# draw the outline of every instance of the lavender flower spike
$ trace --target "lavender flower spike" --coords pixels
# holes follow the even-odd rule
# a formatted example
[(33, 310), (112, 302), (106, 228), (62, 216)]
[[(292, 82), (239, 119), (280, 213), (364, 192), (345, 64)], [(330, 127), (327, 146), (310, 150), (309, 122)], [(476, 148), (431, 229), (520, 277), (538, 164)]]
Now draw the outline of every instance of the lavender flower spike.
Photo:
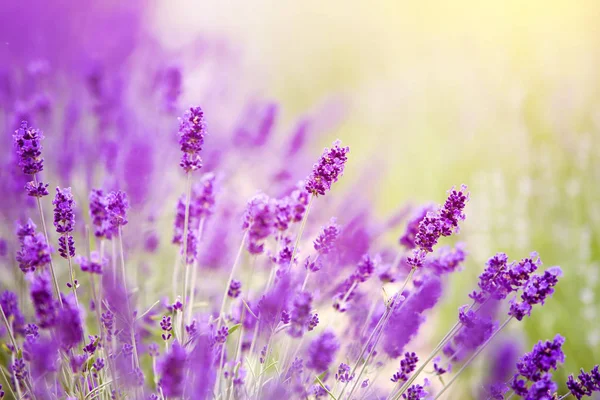
[(53, 200), (54, 210), (54, 224), (58, 233), (62, 235), (59, 239), (59, 254), (64, 258), (73, 258), (75, 255), (75, 250), (73, 237), (71, 233), (74, 229), (75, 219), (73, 207), (75, 203), (71, 192), (71, 188), (61, 189), (57, 186), (55, 199)]
[(27, 121), (23, 121), (19, 129), (16, 130), (13, 136), (15, 148), (19, 159), (19, 165), (25, 174), (30, 175), (34, 175), (42, 171), (43, 171), (43, 162), (44, 160), (41, 155), (42, 147), (41, 142), (44, 138), (43, 132), (28, 125)]
[(128, 222), (127, 215), (127, 211), (129, 207), (128, 199), (126, 193), (122, 191), (114, 191), (109, 193), (106, 198), (108, 215), (112, 226), (114, 230), (118, 230), (118, 227), (126, 225)]
[(179, 134), (180, 138), (179, 140), (180, 148), (183, 154), (180, 163), (183, 170), (187, 173), (200, 169), (202, 166), (202, 160), (199, 154), (204, 143), (204, 136), (206, 133), (206, 127), (204, 119), (204, 113), (200, 107), (191, 107), (180, 120)]
[(340, 147), (341, 141), (337, 140), (333, 144), (331, 149), (326, 148), (317, 163), (313, 165), (313, 170), (306, 181), (305, 187), (307, 191), (315, 196), (323, 195), (331, 189), (331, 185), (338, 180), (343, 173), (349, 150), (349, 147)]

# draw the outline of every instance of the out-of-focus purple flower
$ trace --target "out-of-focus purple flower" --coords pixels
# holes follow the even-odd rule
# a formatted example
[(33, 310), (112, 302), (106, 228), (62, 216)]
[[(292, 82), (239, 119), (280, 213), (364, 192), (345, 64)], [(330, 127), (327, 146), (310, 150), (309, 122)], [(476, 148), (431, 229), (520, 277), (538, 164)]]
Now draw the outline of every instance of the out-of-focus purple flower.
[(372, 258), (367, 254), (365, 254), (358, 263), (355, 271), (345, 281), (340, 284), (336, 290), (336, 294), (334, 297), (334, 308), (341, 312), (345, 312), (347, 309), (348, 302), (354, 298), (355, 291), (359, 284), (368, 280), (372, 275), (379, 261), (379, 258)]
[(35, 226), (31, 220), (25, 225), (19, 225), (17, 232), (21, 247), (15, 256), (20, 268), (24, 272), (30, 272), (39, 269), (47, 264), (51, 262), (51, 253), (53, 249), (47, 244), (44, 234), (35, 232)]
[(206, 173), (202, 175), (199, 183), (193, 187), (190, 206), (190, 215), (199, 220), (202, 218), (206, 218), (213, 214), (215, 205), (215, 184), (216, 176), (212, 173)]
[(308, 191), (304, 187), (304, 182), (300, 181), (298, 184), (296, 189), (292, 192), (290, 196), (290, 200), (292, 207), (292, 221), (296, 222), (300, 222), (303, 218), (305, 213), (308, 206), (310, 195)]
[(11, 328), (14, 333), (24, 333), (24, 327), (25, 319), (19, 307), (17, 294), (7, 290), (0, 295), (0, 305), (7, 319), (10, 321), (12, 316), (12, 324)]
[(159, 384), (165, 396), (174, 397), (182, 396), (185, 385), (185, 377), (187, 354), (184, 348), (175, 340), (170, 352), (163, 357), (158, 364), (158, 369), (160, 376)]
[(236, 298), (240, 296), (241, 290), (242, 285), (240, 281), (233, 279), (232, 279), (231, 283), (228, 289), (228, 296), (232, 298)]
[(491, 348), (490, 350), (489, 365), (489, 370), (486, 379), (485, 392), (483, 396), (487, 395), (492, 397), (501, 395), (508, 390), (506, 383), (511, 377), (520, 352), (520, 347), (515, 340), (506, 339)]
[(307, 367), (319, 373), (327, 371), (331, 363), (334, 361), (336, 354), (340, 347), (339, 341), (333, 332), (329, 330), (326, 330), (311, 342), (308, 348), (308, 360), (306, 364)]
[(329, 224), (323, 227), (317, 238), (314, 242), (314, 249), (320, 254), (324, 255), (329, 253), (333, 248), (333, 246), (340, 232), (339, 227), (336, 223), (336, 219), (332, 218), (329, 223)]
[(108, 216), (112, 225), (116, 230), (120, 226), (125, 226), (128, 222), (127, 215), (127, 211), (129, 207), (129, 204), (126, 193), (122, 191), (113, 191), (107, 195), (106, 200), (107, 204), (106, 208), (108, 212)]
[(323, 195), (331, 189), (331, 185), (338, 180), (343, 173), (349, 150), (349, 147), (340, 147), (341, 141), (337, 140), (333, 144), (331, 149), (326, 147), (318, 162), (314, 164), (313, 169), (306, 181), (305, 189), (314, 196)]
[(161, 75), (162, 91), (162, 99), (165, 110), (170, 113), (175, 112), (178, 108), (178, 100), (182, 90), (182, 85), (183, 77), (181, 68), (177, 66), (169, 66), (163, 70)]
[(345, 383), (352, 381), (354, 379), (355, 375), (354, 373), (350, 373), (351, 369), (352, 368), (348, 365), (344, 363), (340, 363), (337, 373), (335, 375), (335, 379), (340, 382)]
[(52, 326), (55, 324), (57, 316), (57, 306), (52, 292), (51, 281), (47, 271), (44, 271), (33, 277), (30, 288), (30, 292), (38, 323), (41, 328), (47, 328)]
[(586, 396), (591, 396), (595, 392), (600, 392), (600, 373), (599, 366), (597, 365), (587, 374), (582, 368), (576, 380), (573, 375), (569, 375), (568, 379), (566, 383), (567, 387), (570, 391), (571, 394), (579, 400)]
[(114, 332), (114, 314), (109, 310), (105, 310), (107, 311), (101, 314), (101, 319), (102, 325), (106, 334), (106, 340), (111, 343)]
[(214, 352), (210, 345), (210, 341), (205, 337), (200, 336), (195, 341), (195, 345), (190, 354), (189, 360), (190, 366), (189, 365), (191, 390), (197, 400), (205, 400), (212, 396), (212, 391), (216, 376), (216, 372), (214, 366)]
[(50, 184), (45, 184), (42, 182), (37, 183), (37, 186), (35, 181), (28, 181), (25, 187), (28, 196), (41, 198), (42, 197), (47, 196), (49, 193), (47, 189), (48, 185)]
[(273, 130), (279, 109), (277, 103), (267, 103), (263, 105), (254, 104), (250, 106), (246, 116), (236, 130), (235, 135), (235, 142), (241, 145), (251, 147), (258, 147), (266, 144)]
[(312, 300), (312, 295), (308, 292), (298, 292), (293, 302), (293, 306), (291, 312), (291, 325), (288, 331), (289, 335), (293, 337), (301, 337), (309, 325), (311, 320)]
[(264, 250), (264, 245), (263, 241), (272, 233), (275, 221), (272, 207), (272, 203), (268, 197), (262, 193), (253, 197), (248, 203), (243, 219), (242, 228), (248, 230), (248, 236), (247, 249), (252, 254), (261, 254)]
[(90, 215), (94, 229), (94, 233), (97, 238), (102, 238), (111, 239), (113, 235), (113, 228), (110, 222), (110, 220), (107, 207), (108, 203), (103, 191), (99, 189), (92, 189), (89, 196), (90, 208)]
[(554, 293), (554, 287), (558, 282), (558, 277), (562, 275), (562, 270), (558, 267), (553, 267), (544, 271), (543, 275), (533, 275), (526, 284), (521, 295), (521, 302), (514, 299), (511, 302), (509, 315), (513, 316), (518, 320), (522, 320), (526, 315), (530, 315), (531, 310), (533, 305), (538, 304), (544, 304), (546, 298), (550, 296)]
[(401, 356), (406, 345), (417, 332), (424, 319), (423, 312), (435, 306), (442, 293), (442, 285), (440, 280), (432, 276), (424, 282), (401, 306), (396, 306), (384, 331), (383, 340), (383, 346), (384, 350), (390, 357), (395, 358)]
[(41, 131), (28, 125), (27, 121), (23, 121), (19, 129), (16, 130), (13, 136), (15, 148), (19, 159), (19, 165), (25, 174), (32, 175), (39, 173), (43, 170), (42, 146), (41, 141), (45, 138)]
[(200, 169), (202, 166), (202, 159), (199, 153), (202, 149), (204, 142), (204, 137), (206, 133), (206, 127), (204, 119), (204, 113), (200, 107), (192, 107), (180, 118), (179, 135), (179, 140), (180, 148), (183, 154), (180, 163), (183, 170), (187, 173)]
[(462, 263), (466, 258), (467, 252), (466, 254), (464, 243), (459, 243), (453, 248), (446, 246), (441, 248), (431, 257), (426, 260), (425, 265), (426, 268), (431, 268), (438, 275), (440, 275), (454, 272), (460, 269)]
[(63, 349), (69, 350), (79, 345), (84, 336), (81, 313), (76, 303), (73, 294), (63, 296), (63, 306), (59, 310), (56, 327), (58, 339)]
[(319, 320), (318, 315), (316, 312), (314, 315), (313, 313), (309, 320), (308, 325), (308, 331), (311, 331), (319, 324)]
[(105, 257), (101, 259), (100, 254), (96, 251), (91, 251), (89, 259), (80, 255), (76, 260), (77, 263), (79, 263), (80, 267), (83, 272), (88, 272), (92, 274), (96, 274), (100, 275), (103, 273), (103, 269), (106, 265), (108, 261)]
[(403, 359), (400, 362), (400, 367), (398, 371), (392, 376), (391, 381), (394, 382), (405, 382), (409, 379), (410, 375), (416, 368), (417, 363), (419, 359), (414, 352), (406, 352)]
[(226, 341), (229, 334), (229, 328), (225, 326), (223, 326), (215, 333), (214, 338), (214, 342), (217, 344), (224, 344)]

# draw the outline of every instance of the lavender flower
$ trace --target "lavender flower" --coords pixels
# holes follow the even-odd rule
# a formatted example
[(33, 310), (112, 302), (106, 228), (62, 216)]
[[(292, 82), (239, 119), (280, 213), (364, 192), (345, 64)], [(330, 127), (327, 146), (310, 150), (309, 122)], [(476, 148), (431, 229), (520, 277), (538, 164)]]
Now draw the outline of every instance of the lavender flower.
[(232, 280), (228, 290), (228, 296), (232, 298), (236, 298), (240, 296), (241, 290), (242, 285), (240, 281), (233, 279)]
[(518, 320), (522, 320), (525, 315), (530, 315), (531, 310), (533, 305), (538, 304), (544, 304), (545, 299), (553, 294), (554, 288), (558, 281), (558, 277), (562, 275), (562, 270), (558, 267), (552, 267), (545, 271), (543, 275), (535, 275), (530, 278), (523, 289), (520, 301), (512, 299), (510, 308), (509, 315), (513, 316)]
[(185, 385), (185, 371), (187, 356), (185, 349), (175, 340), (170, 352), (165, 355), (158, 363), (158, 369), (160, 376), (159, 384), (165, 396), (174, 397), (182, 396)]
[(23, 326), (25, 322), (25, 318), (21, 312), (18, 302), (18, 298), (16, 294), (10, 291), (6, 290), (0, 296), (0, 305), (7, 319), (10, 321), (12, 316), (12, 324), (11, 328), (14, 333), (26, 333), (26, 332)]
[(308, 360), (306, 364), (307, 367), (319, 373), (327, 370), (334, 359), (336, 354), (340, 347), (339, 341), (332, 331), (327, 330), (312, 341), (309, 346), (307, 351), (308, 353)]
[(69, 350), (79, 345), (84, 336), (81, 313), (75, 301), (75, 297), (71, 294), (67, 296), (63, 296), (63, 307), (61, 307), (58, 314), (56, 328), (59, 342), (64, 350)]
[(408, 400), (417, 400), (425, 398), (428, 394), (423, 386), (416, 384), (408, 388), (407, 392), (402, 395), (402, 398)]
[(340, 147), (341, 141), (337, 140), (333, 144), (331, 149), (326, 148), (317, 163), (313, 166), (313, 170), (307, 179), (305, 189), (314, 196), (323, 195), (331, 189), (331, 185), (336, 182), (343, 173), (349, 150), (349, 147)]
[(107, 258), (100, 258), (100, 254), (96, 251), (90, 252), (90, 258), (82, 257), (84, 256), (79, 256), (76, 260), (79, 264), (82, 271), (84, 272), (88, 272), (91, 274), (95, 274), (100, 275), (103, 273), (103, 269), (107, 263)]
[(17, 232), (21, 247), (15, 256), (20, 268), (24, 273), (34, 271), (35, 269), (39, 269), (51, 262), (51, 253), (53, 249), (47, 244), (44, 234), (35, 232), (35, 225), (30, 221), (24, 226), (19, 225)]
[(204, 137), (206, 133), (206, 127), (204, 119), (204, 113), (200, 107), (191, 107), (180, 120), (179, 133), (180, 138), (179, 140), (180, 148), (183, 154), (180, 163), (181, 168), (187, 173), (200, 169), (202, 166), (202, 160), (199, 154), (204, 143)]
[(33, 277), (30, 288), (30, 292), (38, 323), (39, 326), (43, 328), (54, 326), (57, 318), (57, 306), (53, 297), (50, 278), (47, 272), (43, 270), (43, 272)]
[(106, 199), (107, 205), (106, 207), (111, 224), (113, 228), (117, 231), (118, 227), (126, 225), (128, 222), (127, 215), (127, 211), (129, 207), (129, 204), (126, 193), (122, 191), (113, 191), (107, 195)]
[(54, 211), (54, 223), (57, 233), (62, 234), (69, 234), (73, 231), (75, 222), (74, 210), (73, 209), (75, 204), (71, 192), (71, 188), (61, 189), (57, 186), (56, 191), (56, 195), (52, 203), (55, 206)]
[(107, 208), (107, 199), (101, 189), (92, 189), (89, 196), (90, 208), (90, 215), (94, 228), (94, 233), (97, 238), (102, 238), (111, 239), (113, 235), (113, 229), (110, 220)]
[(294, 299), (293, 306), (291, 313), (291, 325), (288, 331), (289, 335), (293, 337), (301, 337), (306, 329), (308, 328), (312, 320), (311, 312), (312, 304), (312, 295), (307, 292), (299, 292)]
[(41, 182), (37, 183), (37, 185), (35, 181), (31, 181), (26, 184), (25, 188), (28, 195), (28, 196), (40, 198), (48, 195), (49, 193), (47, 189), (47, 188), (50, 184), (45, 184)]
[(41, 131), (28, 125), (27, 121), (23, 121), (19, 129), (16, 130), (13, 136), (15, 148), (19, 159), (19, 165), (25, 174), (29, 175), (33, 175), (43, 171), (43, 162), (44, 160), (41, 155), (42, 147), (41, 141), (45, 138)]
[(351, 369), (351, 367), (345, 363), (341, 363), (338, 368), (338, 370), (336, 374), (335, 375), (335, 379), (340, 382), (345, 383), (349, 382), (353, 380), (355, 375), (350, 373)]
[(415, 240), (419, 230), (420, 223), (433, 208), (432, 206), (425, 206), (419, 208), (414, 214), (412, 218), (408, 223), (404, 234), (400, 238), (398, 242), (406, 248), (410, 250), (414, 249), (416, 246)]
[(248, 230), (248, 236), (247, 249), (252, 254), (261, 254), (264, 250), (264, 245), (263, 241), (272, 233), (274, 225), (274, 215), (272, 207), (272, 203), (268, 197), (262, 193), (253, 197), (248, 203), (243, 221), (242, 228)]
[(171, 333), (172, 329), (171, 317), (169, 316), (163, 316), (162, 321), (161, 319), (160, 326), (161, 328), (164, 332), (161, 336), (163, 340), (167, 341), (168, 340), (172, 337)]
[(572, 395), (580, 400), (585, 396), (591, 396), (595, 392), (600, 392), (600, 372), (599, 367), (597, 364), (588, 374), (582, 369), (576, 380), (573, 375), (569, 375), (566, 385)]
[(337, 238), (339, 234), (339, 226), (334, 222), (336, 222), (335, 218), (332, 218), (327, 226), (323, 227), (317, 238), (314, 242), (314, 249), (320, 254), (324, 255), (329, 253), (332, 249)]
[(400, 369), (392, 376), (391, 381), (394, 382), (405, 382), (409, 379), (410, 375), (416, 368), (419, 359), (414, 352), (410, 353), (411, 352), (406, 352), (403, 359), (400, 362)]

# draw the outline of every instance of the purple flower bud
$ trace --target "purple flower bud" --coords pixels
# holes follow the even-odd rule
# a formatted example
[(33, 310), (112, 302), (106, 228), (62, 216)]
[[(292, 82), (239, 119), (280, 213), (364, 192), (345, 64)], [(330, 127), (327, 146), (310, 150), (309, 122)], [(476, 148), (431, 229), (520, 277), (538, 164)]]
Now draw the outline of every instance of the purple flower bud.
[(56, 191), (56, 195), (52, 203), (54, 206), (54, 225), (56, 228), (57, 233), (62, 234), (70, 233), (73, 231), (75, 222), (74, 210), (73, 210), (75, 203), (70, 188), (61, 189), (57, 186)]
[(185, 385), (185, 376), (187, 356), (185, 349), (175, 340), (170, 352), (165, 355), (158, 363), (158, 369), (160, 376), (159, 384), (165, 396), (174, 397), (182, 396)]
[(108, 216), (112, 225), (115, 230), (117, 230), (119, 226), (125, 226), (128, 222), (127, 215), (127, 211), (129, 207), (129, 204), (126, 193), (122, 191), (113, 191), (106, 196)]
[(394, 382), (405, 382), (409, 379), (410, 375), (416, 368), (417, 363), (419, 359), (414, 352), (410, 353), (411, 352), (406, 352), (403, 359), (400, 362), (400, 369), (392, 376), (391, 381)]
[(108, 202), (102, 190), (96, 189), (92, 189), (89, 196), (90, 206), (90, 215), (94, 229), (94, 233), (97, 238), (102, 238), (111, 239), (113, 235), (113, 228), (111, 224), (107, 208)]
[(236, 298), (240, 295), (242, 286), (241, 282), (234, 279), (233, 279), (229, 287), (228, 292), (228, 296), (232, 298)]
[(100, 258), (100, 254), (96, 251), (92, 251), (89, 259), (80, 255), (76, 260), (79, 264), (82, 271), (100, 275), (103, 273), (103, 269), (106, 265), (108, 261), (106, 258)]
[(33, 277), (30, 288), (30, 292), (38, 323), (41, 328), (47, 328), (52, 326), (55, 324), (57, 317), (57, 306), (53, 296), (50, 278), (47, 272), (43, 270), (43, 272)]
[(317, 238), (314, 242), (314, 248), (318, 253), (323, 255), (327, 254), (331, 251), (338, 236), (340, 232), (339, 227), (336, 223), (336, 219), (332, 218), (327, 226), (323, 227)]

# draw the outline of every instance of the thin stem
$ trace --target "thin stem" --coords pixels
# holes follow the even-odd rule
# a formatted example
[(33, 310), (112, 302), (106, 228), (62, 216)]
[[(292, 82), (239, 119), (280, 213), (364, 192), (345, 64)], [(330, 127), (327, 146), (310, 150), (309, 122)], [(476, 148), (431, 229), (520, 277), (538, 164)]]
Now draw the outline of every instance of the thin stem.
[(290, 261), (288, 268), (291, 268), (298, 250), (298, 246), (306, 224), (311, 206), (313, 201), (315, 197), (315, 195), (311, 195), (309, 199), (309, 201), (298, 232), (296, 238)]
[(135, 323), (135, 319), (131, 311), (130, 301), (129, 294), (127, 287), (127, 282), (125, 268), (124, 250), (122, 236), (122, 226), (119, 225), (118, 231), (120, 252), (121, 263), (123, 282), (126, 297), (126, 301), (128, 316), (127, 318), (131, 318), (130, 327), (130, 331), (132, 344), (132, 348), (134, 356), (134, 365), (137, 369), (140, 366), (135, 337), (135, 331), (134, 327)]
[(230, 272), (222, 299), (222, 301), (218, 317), (219, 319), (217, 326), (217, 331), (221, 326), (223, 320), (222, 315), (224, 311), (227, 298), (227, 294), (235, 273), (241, 257), (243, 251), (244, 245), (248, 232), (249, 231), (245, 231), (240, 244), (237, 254)]
[[(42, 226), (46, 241), (46, 242), (49, 247), (50, 243), (48, 233), (44, 216), (40, 197), (36, 197), (37, 204), (38, 210), (42, 224)], [(60, 295), (60, 290), (54, 267), (52, 260), (52, 257), (50, 257), (50, 269), (55, 289), (61, 308), (63, 305), (62, 299)], [(37, 174), (34, 174), (33, 176), (36, 187), (38, 186)]]
[(66, 252), (68, 263), (71, 281), (71, 287), (76, 303), (77, 307), (79, 307), (79, 302), (75, 283), (74, 272), (72, 264), (72, 259), (70, 253), (70, 248), (68, 240), (68, 234), (64, 234), (63, 237), (65, 241), (66, 248)]
[(182, 293), (182, 303), (181, 334), (181, 342), (185, 343), (185, 323), (184, 318), (186, 307), (186, 298), (188, 281), (187, 279), (189, 267), (187, 254), (189, 227), (189, 216), (191, 193), (191, 174), (189, 171), (186, 176), (186, 193), (184, 222), (183, 245), (183, 262), (185, 266)]
[[(377, 343), (387, 324), (396, 306), (395, 302), (404, 291), (411, 280), (416, 270), (417, 269), (413, 267), (410, 271), (401, 287), (392, 298), (391, 304), (386, 304), (386, 310), (380, 319), (363, 347), (359, 356), (351, 373), (351, 375), (355, 373), (361, 358), (363, 357), (368, 348), (372, 338), (375, 336), (379, 326), (380, 328), (377, 337), (373, 344), (368, 356), (364, 362), (361, 370), (352, 387), (348, 397), (350, 398), (356, 388), (365, 369), (373, 353)], [(338, 398), (342, 399), (342, 396), (349, 383), (348, 381), (344, 386)], [(406, 303), (404, 301), (401, 306)]]
[(564, 395), (558, 398), (560, 399), (557, 400), (562, 400), (570, 396), (571, 394), (570, 390), (569, 392)]
[(460, 369), (454, 376), (442, 389), (436, 396), (434, 400), (438, 399), (452, 384), (460, 375), (493, 339), (512, 319), (514, 317), (510, 316), (510, 317), (506, 319), (504, 323), (484, 342), (478, 349), (464, 364)]
[(14, 352), (18, 354), (19, 348), (13, 334), (12, 329), (4, 311), (2, 305), (0, 305), (0, 312), (2, 316), (3, 321), (6, 327), (9, 334), (9, 337), (14, 348)]

